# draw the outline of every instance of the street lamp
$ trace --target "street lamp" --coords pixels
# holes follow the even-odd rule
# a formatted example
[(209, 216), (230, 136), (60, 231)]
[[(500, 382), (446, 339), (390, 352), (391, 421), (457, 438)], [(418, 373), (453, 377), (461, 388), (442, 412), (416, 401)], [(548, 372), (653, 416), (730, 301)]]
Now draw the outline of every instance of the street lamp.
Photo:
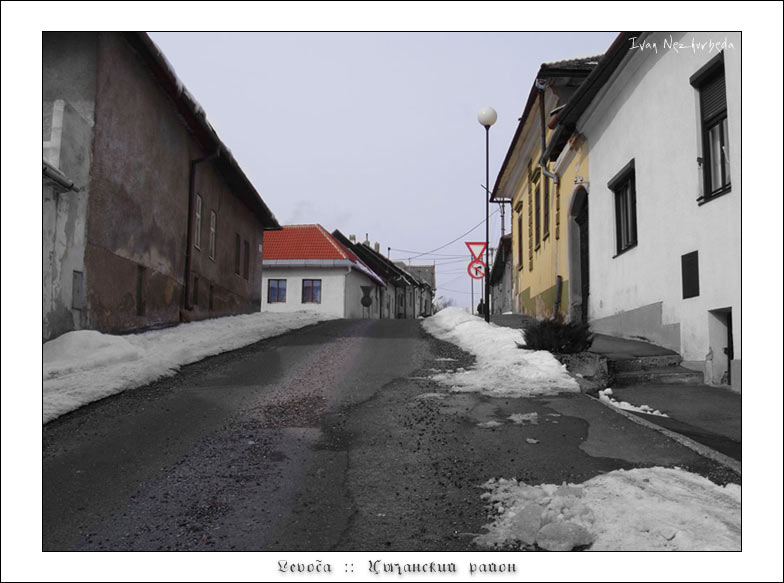
[(485, 184), (486, 192), (486, 232), (485, 261), (486, 267), (484, 280), (484, 314), (486, 322), (490, 322), (489, 303), (490, 292), (487, 279), (490, 267), (489, 266), (489, 200), (490, 196), (489, 181), (489, 129), (497, 121), (497, 113), (493, 108), (488, 106), (480, 110), (478, 114), (478, 121), (486, 129), (486, 180)]

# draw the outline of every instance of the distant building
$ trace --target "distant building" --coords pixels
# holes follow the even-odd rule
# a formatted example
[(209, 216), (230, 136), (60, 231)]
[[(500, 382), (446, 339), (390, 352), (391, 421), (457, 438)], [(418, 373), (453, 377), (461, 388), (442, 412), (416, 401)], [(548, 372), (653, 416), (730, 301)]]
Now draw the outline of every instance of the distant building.
[(381, 318), (381, 298), (387, 283), (350, 250), (318, 224), (304, 225), (285, 225), (282, 230), (266, 232), (264, 239), (262, 294), (262, 311), (283, 312), (310, 310), (340, 318)]
[(490, 286), (491, 304), (491, 314), (502, 314), (513, 312), (512, 267), (512, 233), (501, 236), (494, 258), (488, 281)]
[(43, 32), (43, 340), (48, 340), (68, 331), (86, 328), (115, 333), (169, 325), (182, 321), (257, 311), (260, 307), (262, 234), (265, 230), (280, 228), (275, 218), (207, 120), (205, 113), (175, 74), (158, 48), (145, 33)]

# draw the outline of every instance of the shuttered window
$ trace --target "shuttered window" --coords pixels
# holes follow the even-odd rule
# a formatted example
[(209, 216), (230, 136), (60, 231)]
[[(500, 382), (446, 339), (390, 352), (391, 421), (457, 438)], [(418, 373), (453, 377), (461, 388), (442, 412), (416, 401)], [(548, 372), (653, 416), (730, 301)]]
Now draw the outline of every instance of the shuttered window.
[(724, 68), (723, 52), (711, 61), (691, 78), (691, 84), (699, 91), (701, 132), (702, 136), (702, 151), (701, 162), (703, 174), (703, 193), (699, 200), (706, 201), (718, 195), (728, 192), (731, 184), (727, 112), (726, 83)]

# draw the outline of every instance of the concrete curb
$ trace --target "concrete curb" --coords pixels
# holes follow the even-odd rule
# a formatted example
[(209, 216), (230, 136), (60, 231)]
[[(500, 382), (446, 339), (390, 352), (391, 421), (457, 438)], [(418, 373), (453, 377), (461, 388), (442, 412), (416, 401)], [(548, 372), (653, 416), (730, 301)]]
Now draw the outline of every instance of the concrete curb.
[(700, 455), (710, 459), (728, 468), (741, 476), (741, 462), (687, 437), (648, 421), (629, 412), (614, 406), (588, 394), (584, 393), (588, 397), (621, 415), (633, 422), (653, 430), (657, 431), (680, 444), (694, 451)]

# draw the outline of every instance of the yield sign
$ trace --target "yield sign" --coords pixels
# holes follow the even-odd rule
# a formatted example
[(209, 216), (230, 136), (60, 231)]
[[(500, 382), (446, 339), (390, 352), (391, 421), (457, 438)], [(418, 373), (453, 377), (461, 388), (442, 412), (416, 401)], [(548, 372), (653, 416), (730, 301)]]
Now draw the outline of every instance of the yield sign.
[(474, 260), (482, 259), (481, 258), (486, 248), (486, 242), (465, 242)]

